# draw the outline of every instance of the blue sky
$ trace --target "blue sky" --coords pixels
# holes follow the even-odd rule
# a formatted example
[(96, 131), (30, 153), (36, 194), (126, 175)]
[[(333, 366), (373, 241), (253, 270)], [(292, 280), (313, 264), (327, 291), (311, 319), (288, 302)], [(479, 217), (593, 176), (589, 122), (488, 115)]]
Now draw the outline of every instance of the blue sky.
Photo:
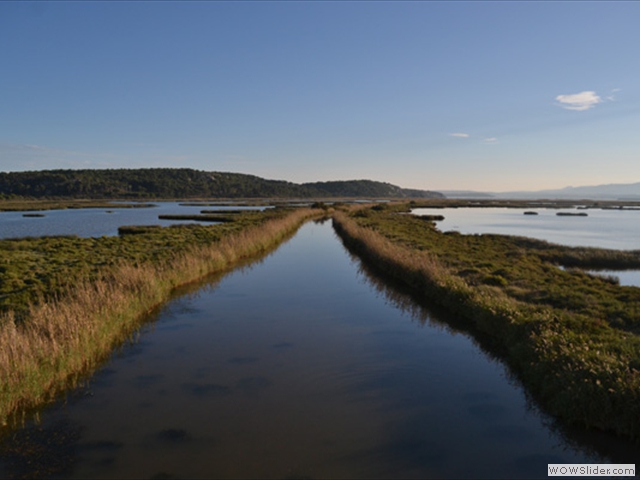
[(501, 191), (640, 181), (640, 2), (617, 2), (347, 1), (283, 2), (22, 2), (0, 2), (0, 171), (79, 168), (185, 167), (211, 171), (232, 171), (297, 182), (368, 178), (413, 188)]

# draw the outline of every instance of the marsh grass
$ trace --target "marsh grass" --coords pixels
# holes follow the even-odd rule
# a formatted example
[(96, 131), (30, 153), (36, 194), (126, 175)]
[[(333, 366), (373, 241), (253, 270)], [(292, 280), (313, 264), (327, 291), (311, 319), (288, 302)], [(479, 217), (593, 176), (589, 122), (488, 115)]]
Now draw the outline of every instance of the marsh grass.
[[(640, 350), (639, 323), (640, 289), (619, 286), (579, 271), (563, 271), (544, 257), (545, 249), (537, 250), (535, 241), (530, 249), (519, 238), (481, 235), (444, 235), (427, 222), (392, 212), (378, 212), (368, 209), (352, 214), (339, 212), (334, 215), (334, 227), (349, 248), (380, 273), (404, 284), (421, 300), (428, 300), (467, 321), (474, 331), (479, 332), (507, 361), (533, 396), (545, 410), (570, 424), (616, 432), (636, 439), (640, 439)], [(591, 251), (592, 260), (598, 253)]]
[(219, 214), (224, 215), (241, 214), (245, 213), (250, 210), (242, 209), (216, 209), (206, 210), (207, 209), (199, 211), (202, 214)]
[[(28, 409), (49, 401), (75, 381), (94, 369), (117, 345), (129, 337), (140, 326), (141, 318), (168, 298), (175, 288), (231, 266), (242, 259), (268, 250), (294, 231), (307, 219), (318, 215), (317, 211), (301, 209), (267, 215), (204, 241), (198, 242), (186, 232), (204, 234), (204, 229), (213, 227), (162, 229), (158, 232), (115, 238), (92, 239), (95, 244), (108, 241), (112, 256), (118, 256), (117, 246), (133, 240), (140, 249), (149, 251), (157, 247), (157, 242), (162, 235), (183, 234), (189, 239), (179, 244), (183, 248), (169, 248), (160, 256), (125, 255), (110, 264), (93, 266), (88, 272), (76, 267), (74, 280), (60, 283), (54, 294), (48, 289), (32, 291), (23, 302), (20, 316), (12, 310), (6, 310), (0, 317), (0, 418), (3, 423)], [(38, 239), (45, 243), (51, 239)]]
[(158, 216), (159, 219), (166, 220), (176, 220), (183, 221), (188, 220), (206, 222), (231, 222), (235, 220), (231, 215), (222, 215), (200, 214), (191, 214), (193, 215), (185, 214), (184, 215), (178, 214), (163, 214)]
[(71, 199), (67, 200), (53, 199), (52, 200), (15, 198), (17, 199), (0, 199), (0, 211), (19, 211), (42, 210), (65, 209), (96, 208), (122, 209), (131, 208), (143, 208), (154, 207), (155, 205), (151, 203), (141, 203), (137, 202), (127, 203), (117, 203), (101, 200), (85, 200)]

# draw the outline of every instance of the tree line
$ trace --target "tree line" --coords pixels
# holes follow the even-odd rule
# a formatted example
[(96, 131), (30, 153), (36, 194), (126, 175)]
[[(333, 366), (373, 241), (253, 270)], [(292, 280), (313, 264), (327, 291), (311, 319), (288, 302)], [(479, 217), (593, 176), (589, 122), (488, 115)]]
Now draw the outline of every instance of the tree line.
[(26, 197), (31, 198), (49, 198), (56, 197), (101, 199), (198, 198), (277, 198), (352, 197), (413, 198), (444, 197), (437, 192), (404, 189), (388, 183), (365, 180), (322, 182), (300, 184), (279, 180), (268, 180), (253, 175), (223, 172), (209, 172), (183, 168), (150, 168), (146, 169), (110, 169), (54, 170), (15, 172), (0, 172), (0, 198)]

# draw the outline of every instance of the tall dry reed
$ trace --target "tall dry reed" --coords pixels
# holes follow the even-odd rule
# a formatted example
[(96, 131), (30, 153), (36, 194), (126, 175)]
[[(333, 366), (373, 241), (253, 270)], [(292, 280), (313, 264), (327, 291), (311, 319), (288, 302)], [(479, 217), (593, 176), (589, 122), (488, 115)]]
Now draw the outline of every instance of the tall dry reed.
[(57, 299), (48, 301), (42, 300), (30, 306), (26, 321), (18, 322), (11, 311), (0, 318), (0, 421), (5, 425), (12, 416), (48, 401), (75, 381), (90, 372), (139, 327), (141, 317), (166, 299), (177, 286), (198, 280), (207, 275), (230, 267), (241, 259), (260, 253), (275, 245), (293, 232), (307, 219), (318, 215), (318, 210), (300, 209), (280, 218), (230, 234), (213, 245), (195, 247), (175, 254), (171, 260), (162, 264), (146, 264), (140, 265), (122, 264), (103, 270), (97, 279), (81, 281), (68, 287)]

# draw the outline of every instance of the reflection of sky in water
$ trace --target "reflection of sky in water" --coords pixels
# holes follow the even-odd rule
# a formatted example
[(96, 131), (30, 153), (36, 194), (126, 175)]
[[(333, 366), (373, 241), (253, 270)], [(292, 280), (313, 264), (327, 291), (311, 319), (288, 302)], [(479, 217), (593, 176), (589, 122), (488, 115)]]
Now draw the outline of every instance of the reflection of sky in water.
[[(524, 236), (545, 240), (555, 243), (572, 246), (588, 246), (617, 249), (640, 249), (640, 210), (608, 210), (590, 209), (586, 210), (550, 209), (467, 208), (423, 209), (413, 209), (417, 215), (430, 214), (443, 215), (446, 220), (437, 222), (438, 228), (444, 231), (455, 230), (465, 234), (474, 234), (489, 233)], [(587, 213), (588, 217), (556, 216), (556, 212)], [(524, 211), (537, 211), (539, 215), (524, 215)]]
[[(586, 210), (552, 209), (471, 208), (424, 209), (413, 209), (415, 215), (443, 215), (446, 220), (435, 223), (441, 231), (455, 230), (465, 234), (480, 234), (487, 233), (524, 236), (570, 246), (587, 246), (614, 249), (624, 249), (633, 250), (640, 249), (640, 210), (606, 210), (590, 209)], [(597, 273), (619, 277), (621, 285), (632, 286), (640, 286), (640, 271), (606, 271)], [(587, 213), (588, 217), (557, 216), (556, 212)], [(524, 215), (524, 211), (537, 211), (539, 215)]]
[(94, 379), (77, 399), (43, 418), (45, 427), (63, 418), (82, 434), (75, 442), (74, 469), (65, 474), (73, 478), (110, 478), (279, 477), (323, 478), (328, 477), (488, 477), (517, 478), (546, 477), (546, 463), (576, 463), (604, 461), (575, 450), (547, 428), (502, 366), (481, 352), (472, 340), (440, 324), (419, 308), (368, 279), (337, 241), (330, 225), (308, 224), (291, 240), (261, 263), (226, 275), (217, 286), (201, 289), (172, 301), (144, 331), (137, 344), (123, 349)]
[(223, 206), (209, 207), (205, 205), (196, 206), (181, 204), (177, 202), (153, 202), (154, 207), (132, 208), (119, 208), (115, 205), (110, 208), (97, 208), (36, 211), (46, 216), (32, 218), (23, 216), (23, 212), (0, 212), (0, 238), (17, 238), (29, 236), (64, 235), (74, 234), (83, 237), (99, 237), (105, 235), (110, 236), (117, 235), (118, 227), (128, 225), (156, 225), (165, 226), (188, 223), (196, 223), (209, 226), (213, 222), (203, 222), (184, 220), (159, 220), (158, 215), (177, 214), (185, 214), (190, 215), (199, 214), (202, 209), (261, 209), (265, 207), (249, 207)]
[(589, 272), (595, 275), (609, 276), (618, 277), (620, 286), (640, 286), (640, 271), (636, 270), (622, 271), (601, 270)]

